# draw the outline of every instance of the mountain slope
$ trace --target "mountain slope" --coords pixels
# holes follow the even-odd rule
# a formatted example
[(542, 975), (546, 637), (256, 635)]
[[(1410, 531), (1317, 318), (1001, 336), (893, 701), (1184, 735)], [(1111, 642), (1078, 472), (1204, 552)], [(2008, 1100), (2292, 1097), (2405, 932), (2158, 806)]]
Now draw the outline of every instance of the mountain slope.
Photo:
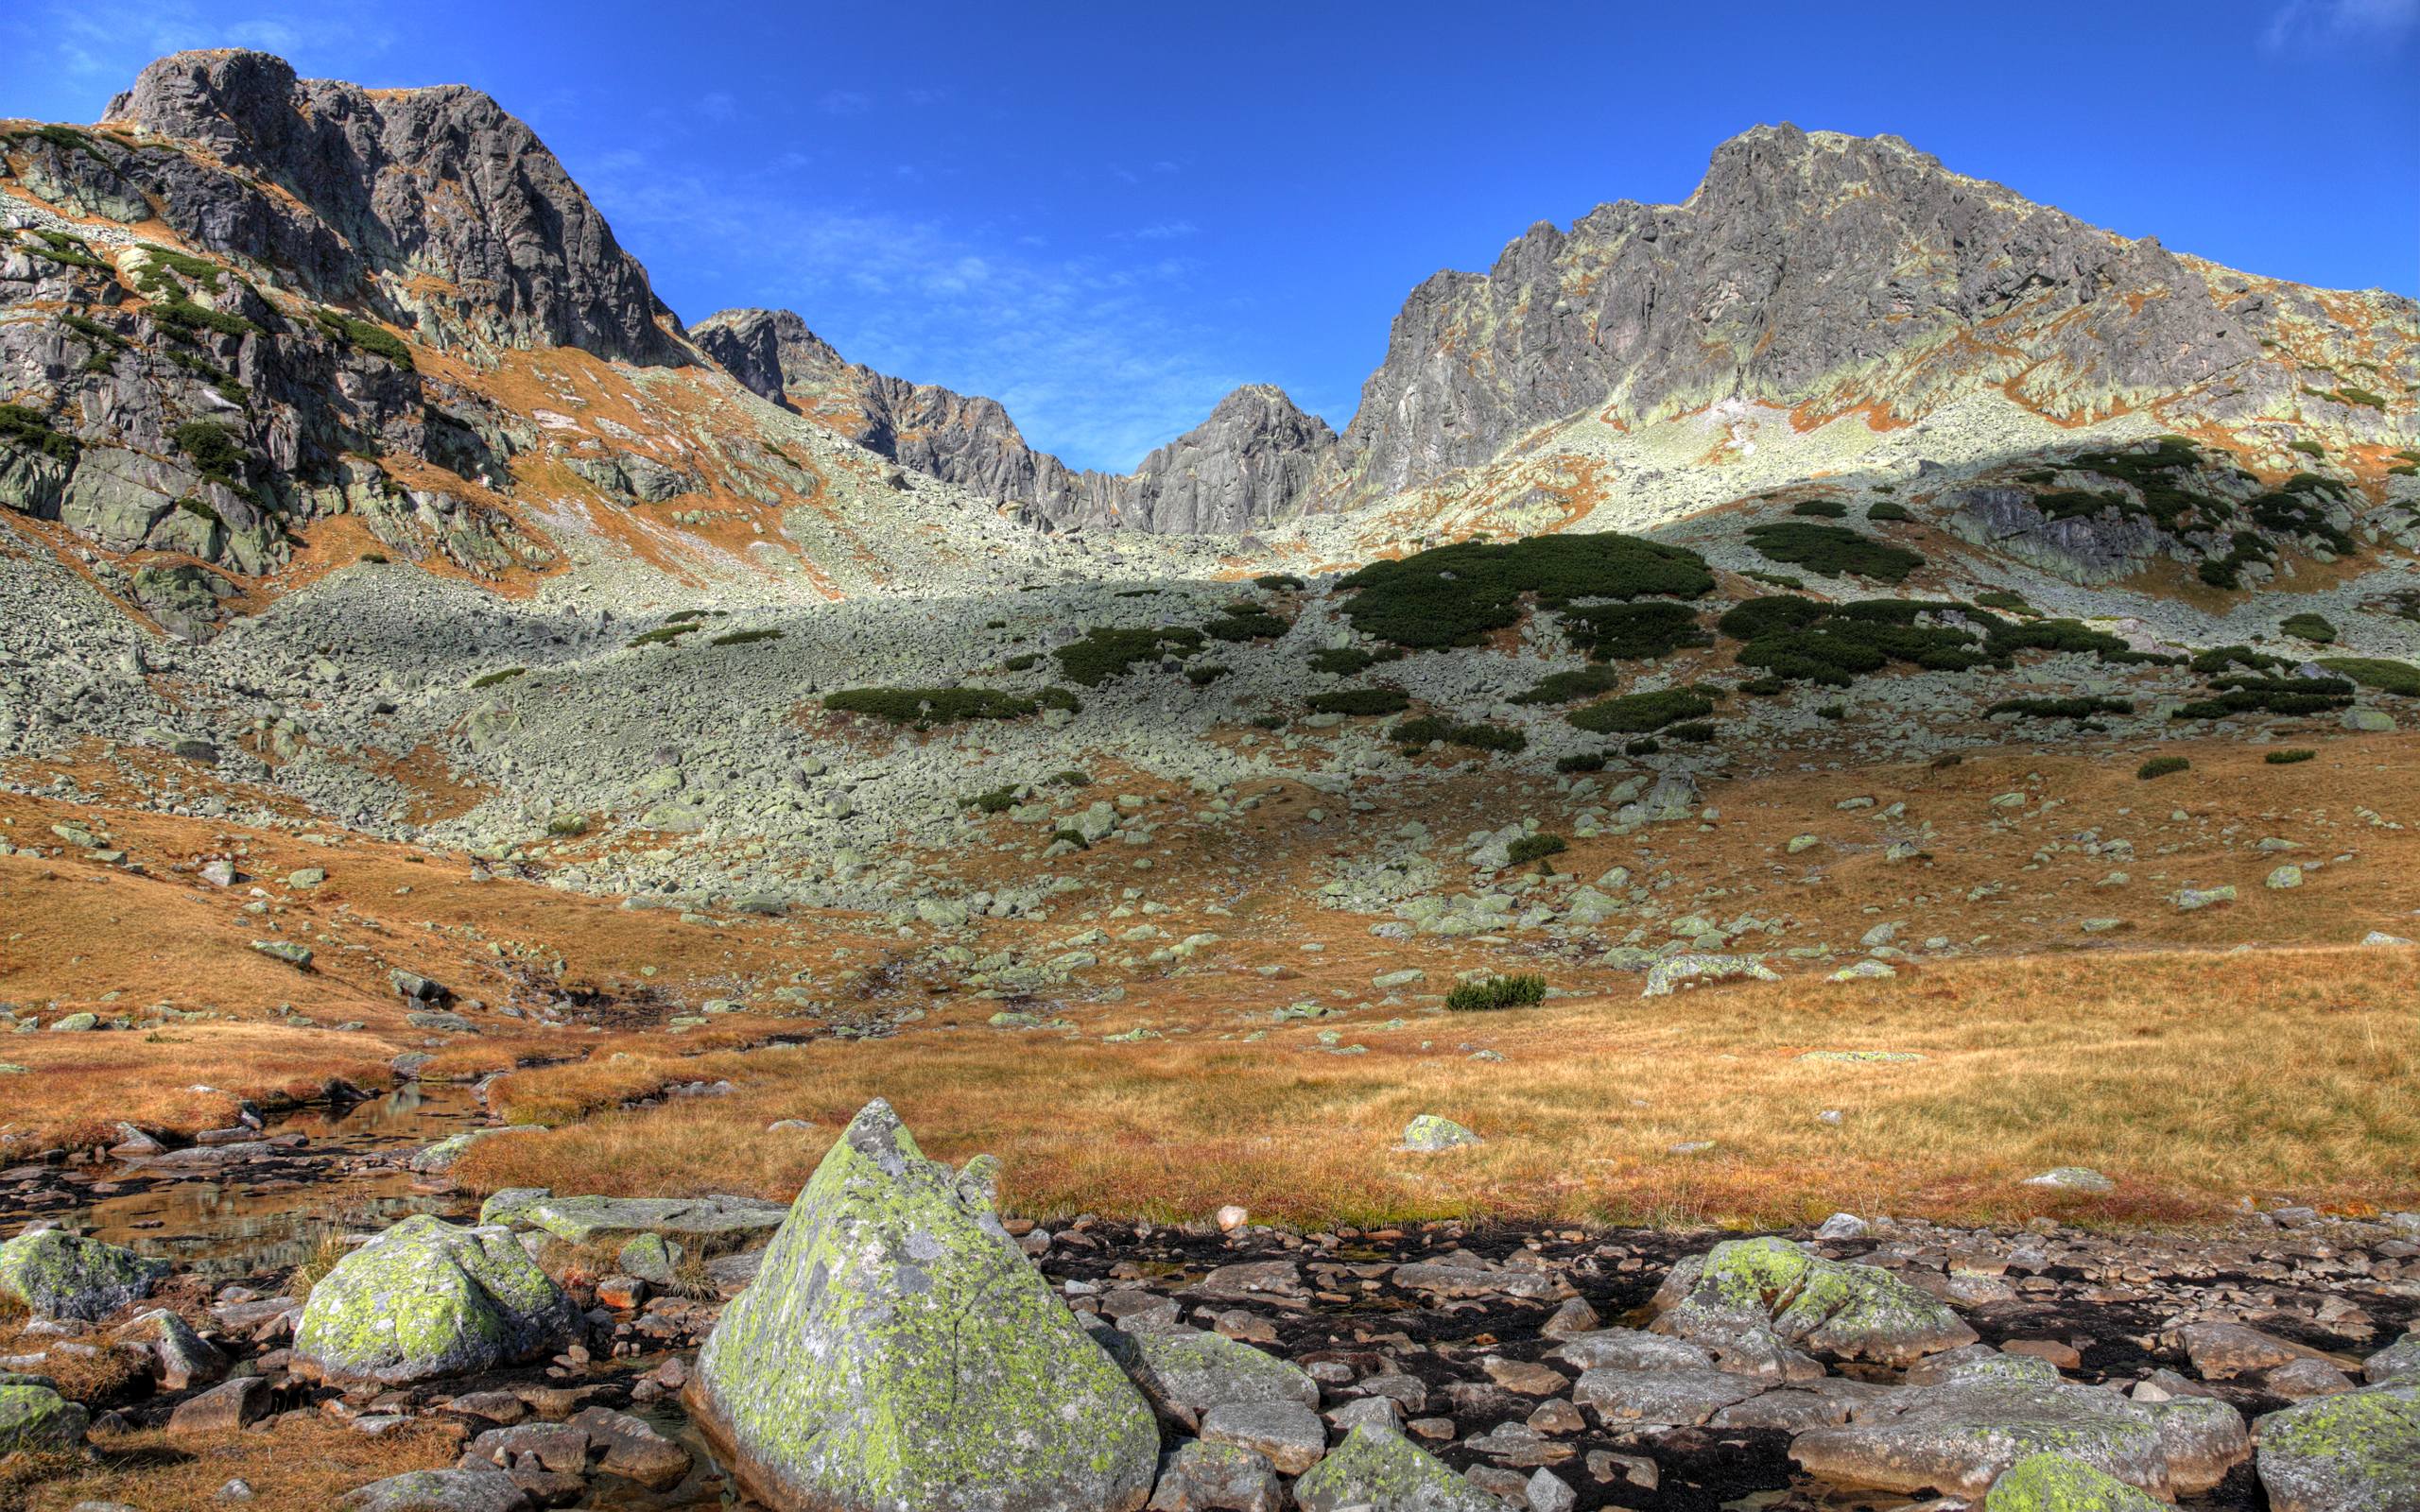
[(792, 312), (748, 309), (717, 312), (691, 332), (700, 347), (753, 389), (900, 463), (1020, 507), (1026, 517), (1047, 527), (1119, 527), (1162, 533), (1239, 533), (1279, 517), (1302, 492), (1317, 464), (1335, 444), (1335, 433), (1271, 386), (1244, 386), (1225, 397), (1203, 423), (1153, 452), (1132, 475), (1076, 471), (1029, 446), (999, 402), (900, 379), (846, 361)]
[(1599, 409), (1608, 424), (1634, 425), (1729, 400), (1789, 408), (1802, 427), (1861, 411), (1875, 426), (1903, 425), (1961, 398), (1993, 389), (2066, 426), (2152, 409), (2172, 427), (2238, 432), (2307, 422), (2347, 443), (2410, 445), (2420, 369), (2420, 318), (2411, 301), (2378, 293), (2337, 294), (2244, 275), (2100, 230), (1991, 183), (1956, 174), (1894, 137), (1861, 138), (1761, 127), (1720, 146), (1700, 188), (1682, 205), (1606, 204), (1564, 232), (1542, 223), (1510, 245), (1490, 273), (1441, 272), (1411, 294), (1319, 491), (1327, 507), (1384, 497), (1494, 458), (1531, 429)]

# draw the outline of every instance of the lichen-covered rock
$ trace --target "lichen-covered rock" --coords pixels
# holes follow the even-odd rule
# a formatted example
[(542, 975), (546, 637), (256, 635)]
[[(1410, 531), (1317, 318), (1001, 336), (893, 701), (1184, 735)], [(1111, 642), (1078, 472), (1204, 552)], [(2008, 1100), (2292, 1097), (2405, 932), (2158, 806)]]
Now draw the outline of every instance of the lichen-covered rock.
[(82, 1405), (65, 1400), (48, 1384), (36, 1378), (0, 1373), (0, 1455), (32, 1450), (67, 1447), (81, 1442), (88, 1425), (88, 1412)]
[(1125, 1333), (1107, 1330), (1098, 1336), (1155, 1407), (1169, 1419), (1188, 1429), (1198, 1429), (1202, 1414), (1218, 1406), (1245, 1403), (1289, 1402), (1315, 1409), (1322, 1400), (1318, 1383), (1299, 1366), (1243, 1342), (1203, 1331), (1179, 1330), (1167, 1332)]
[(1994, 1482), (1984, 1503), (1984, 1512), (2165, 1512), (2164, 1503), (2076, 1459), (2048, 1452), (2019, 1460)]
[(2211, 1399), (2185, 1399), (2164, 1403), (2134, 1401), (2101, 1388), (2065, 1382), (2050, 1363), (2034, 1357), (1995, 1356), (1957, 1365), (1926, 1384), (1904, 1387), (1859, 1404), (1850, 1425), (1809, 1430), (1792, 1440), (1791, 1455), (1809, 1474), (1835, 1484), (1912, 1493), (1927, 1487), (1948, 1494), (1976, 1498), (2020, 1460), (2044, 1452), (2063, 1454), (2116, 1480), (2163, 1498), (2206, 1490), (2250, 1452), (2249, 1437), (2232, 1406)]
[(1478, 1145), (1484, 1142), (1475, 1132), (1455, 1121), (1432, 1114), (1419, 1114), (1407, 1125), (1400, 1148), (1412, 1152), (1431, 1153), (1460, 1147)]
[(1236, 1445), (1186, 1440), (1163, 1459), (1148, 1512), (1275, 1512), (1284, 1503), (1282, 1488), (1270, 1462), (1260, 1454)]
[(1655, 1298), (1657, 1332), (1684, 1338), (1713, 1350), (1728, 1368), (1768, 1353), (1768, 1340), (1824, 1358), (1903, 1367), (1926, 1356), (1977, 1342), (1978, 1334), (1944, 1303), (1880, 1268), (1831, 1261), (1777, 1237), (1720, 1243), (1703, 1259), (1693, 1257), (1677, 1264)]
[(0, 1245), (0, 1294), (17, 1298), (38, 1316), (101, 1319), (128, 1303), (148, 1295), (156, 1281), (170, 1269), (166, 1262), (143, 1258), (127, 1249), (49, 1228), (19, 1236)]
[(778, 1203), (740, 1196), (714, 1195), (693, 1198), (629, 1198), (579, 1195), (544, 1197), (518, 1210), (510, 1220), (514, 1227), (534, 1227), (569, 1243), (585, 1244), (642, 1234), (702, 1239), (741, 1238), (776, 1229), (789, 1211)]
[(1301, 1512), (1343, 1512), (1350, 1508), (1367, 1508), (1371, 1512), (1502, 1512), (1503, 1503), (1456, 1473), (1394, 1430), (1364, 1424), (1354, 1429), (1350, 1435), (1294, 1484), (1294, 1499)]
[(2411, 1378), (2420, 1378), (2420, 1329), (2414, 1329), (2394, 1344), (2371, 1355), (2364, 1361), (2363, 1369), (2366, 1380), (2373, 1384), (2380, 1384)]
[(374, 1382), (392, 1384), (469, 1373), (544, 1356), (577, 1341), (584, 1328), (579, 1311), (502, 1227), (460, 1228), (423, 1213), (404, 1220), (345, 1257), (313, 1288), (295, 1336), (295, 1367), (333, 1383)]
[(533, 1505), (527, 1495), (510, 1476), (500, 1469), (482, 1466), (409, 1472), (366, 1485), (349, 1493), (337, 1503), (341, 1512), (527, 1512)]
[(769, 1247), (755, 1281), (728, 1306), (700, 1353), (687, 1399), (748, 1493), (784, 1512), (1039, 1512), (1066, 1507), (1134, 1512), (1150, 1493), (1158, 1459), (1158, 1432), (1148, 1401), (1075, 1319), (999, 1225), (982, 1181), (925, 1159), (887, 1102), (864, 1108), (824, 1158)]
[(2407, 1512), (2420, 1505), (2420, 1385), (2395, 1384), (2316, 1399), (2260, 1418), (2256, 1469), (2273, 1512)]

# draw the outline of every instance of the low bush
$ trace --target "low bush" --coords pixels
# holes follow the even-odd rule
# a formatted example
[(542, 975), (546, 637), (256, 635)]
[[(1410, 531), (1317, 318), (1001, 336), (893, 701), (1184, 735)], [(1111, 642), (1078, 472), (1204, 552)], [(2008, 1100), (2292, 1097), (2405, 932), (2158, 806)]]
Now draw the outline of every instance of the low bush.
[(522, 666), (512, 666), (490, 672), (474, 679), (469, 687), (474, 690), (483, 689), (501, 684), (524, 676), (527, 669)]
[(719, 646), (736, 645), (783, 639), (784, 630), (774, 627), (759, 627), (732, 631), (712, 638), (709, 644)]
[(1128, 671), (1138, 662), (1158, 658), (1166, 653), (1190, 654), (1203, 644), (1203, 632), (1185, 627), (1167, 626), (1155, 627), (1129, 628), (1093, 627), (1080, 640), (1053, 651), (1066, 677), (1087, 687), (1097, 686)]
[(1046, 780), (1046, 784), (1064, 788), (1076, 789), (1091, 786), (1093, 780), (1086, 772), (1069, 768), (1054, 774)]
[(1409, 706), (1409, 698), (1401, 689), (1379, 686), (1345, 689), (1312, 695), (1306, 701), (1315, 713), (1365, 716), (1401, 713)]
[(1291, 574), (1268, 574), (1255, 576), (1253, 580), (1256, 586), (1266, 591), (1274, 592), (1302, 590), (1305, 585), (1304, 579)]
[(1651, 737), (1644, 737), (1628, 742), (1623, 748), (1625, 756), (1639, 757), (1657, 754), (1662, 748), (1659, 741)]
[(2317, 458), (2325, 457), (2325, 448), (2318, 442), (2307, 439), (2299, 439), (2287, 444), (2289, 449)]
[(2400, 661), (2374, 658), (2331, 657), (2319, 659), (2317, 664), (2363, 687), (2398, 696), (2420, 696), (2420, 668)]
[(1509, 865), (1519, 866), (1562, 853), (1568, 849), (1566, 840), (1558, 834), (1539, 833), (1525, 836), (1511, 843), (1507, 852)]
[(1865, 517), (1869, 522), (1883, 523), (1903, 523), (1913, 522), (1914, 516), (1905, 506), (1893, 501), (1885, 500), (1876, 502), (1868, 507)]
[(1832, 519), (1836, 520), (1845, 518), (1848, 511), (1845, 503), (1831, 499), (1810, 499), (1797, 502), (1792, 506), (1791, 512), (1794, 516)]
[(994, 815), (1007, 812), (1018, 802), (1017, 790), (1014, 785), (1005, 785), (967, 798), (961, 801), (961, 806), (971, 808), (987, 815)]
[(1475, 982), (1458, 983), (1446, 995), (1445, 1005), (1450, 1012), (1491, 1011), (1536, 1005), (1544, 1000), (1547, 988), (1544, 977), (1533, 972), (1508, 976), (1496, 976)]
[(341, 346), (357, 348), (408, 370), (415, 366), (410, 349), (406, 342), (381, 326), (322, 307), (312, 311), (314, 321), (325, 335)]
[(1598, 660), (1640, 660), (1663, 657), (1680, 649), (1712, 644), (1713, 638), (1703, 629), (1694, 611), (1683, 604), (1665, 602), (1575, 606), (1564, 611), (1564, 629), (1572, 645)]
[(1554, 609), (1582, 598), (1625, 599), (1643, 596), (1699, 597), (1713, 588), (1713, 576), (1697, 553), (1633, 537), (1608, 533), (1531, 537), (1502, 545), (1464, 543), (1434, 548), (1398, 559), (1374, 561), (1340, 580), (1339, 588), (1353, 594), (1342, 610), (1358, 629), (1396, 644), (1415, 648), (1476, 644), (1487, 632), (1518, 623), (1523, 594)]
[(1384, 646), (1374, 651), (1357, 647), (1324, 648), (1313, 653), (1309, 661), (1313, 671), (1349, 677), (1365, 670), (1371, 665), (1401, 660), (1406, 652), (1399, 646)]
[(2279, 765), (2297, 764), (2313, 760), (2318, 752), (2310, 748), (2285, 748), (2265, 752), (2264, 759), (2265, 764)]
[(80, 443), (74, 438), (52, 429), (48, 420), (40, 411), (15, 404), (0, 403), (0, 438), (25, 447), (60, 463), (74, 464), (79, 455)]
[(635, 635), (626, 644), (634, 648), (656, 644), (671, 644), (683, 636), (703, 628), (702, 625), (692, 622), (675, 622)]
[(2290, 716), (2307, 715), (2338, 710), (2352, 702), (2353, 682), (2340, 678), (2303, 678), (2271, 679), (2243, 676), (2220, 679), (2212, 686), (2220, 691), (2218, 697), (2187, 703), (2173, 713), (2172, 717), (2182, 719), (2217, 719), (2241, 713), (2263, 713)]
[(1745, 532), (1749, 544), (1767, 558), (1828, 576), (1851, 575), (1892, 583), (1901, 582), (1924, 564), (1924, 558), (1913, 551), (1885, 543), (1845, 527), (1797, 521), (1753, 525)]
[(2301, 612), (2287, 617), (2280, 622), (2280, 632), (2307, 641), (2322, 644), (2332, 644), (2339, 635), (2336, 627), (2324, 616), (2314, 612)]
[(1015, 718), (1035, 713), (1040, 701), (988, 689), (870, 687), (837, 691), (821, 700), (826, 710), (868, 715), (897, 724), (938, 725), (971, 720), (996, 720)]
[(2192, 764), (2189, 759), (2180, 756), (2162, 756), (2147, 760), (2139, 765), (2135, 774), (2138, 780), (2152, 780), (2189, 769)]
[(1390, 739), (1399, 746), (1418, 748), (1437, 741), (1478, 750), (1516, 753), (1527, 748), (1527, 737), (1522, 731), (1480, 723), (1460, 723), (1434, 715), (1403, 721), (1390, 731)]
[(1661, 738), (1697, 744), (1712, 742), (1718, 732), (1717, 727), (1709, 721), (1699, 720), (1683, 722), (1667, 727), (1660, 731)]
[(1230, 674), (1232, 669), (1223, 664), (1211, 663), (1190, 665), (1186, 670), (1185, 676), (1189, 683), (1196, 687), (1205, 687)]
[(1032, 668), (1040, 660), (1040, 653), (1021, 653), (1004, 659), (1002, 664), (1005, 669), (1011, 671), (1024, 671)]
[(1236, 612), (1231, 605), (1227, 617), (1212, 621), (1203, 627), (1203, 632), (1214, 639), (1229, 643), (1283, 636), (1290, 627), (1286, 620), (1246, 605), (1247, 612)]
[(1567, 715), (1567, 722), (1576, 728), (1594, 733), (1648, 733), (1685, 720), (1700, 718), (1714, 712), (1714, 702), (1698, 689), (1685, 687), (1633, 694), (1601, 700)]
[(2031, 615), (2036, 612), (2023, 595), (2010, 591), (1996, 590), (1977, 594), (1973, 603), (1981, 608)]
[(220, 423), (203, 421), (190, 421), (178, 424), (171, 433), (172, 442), (191, 459), (206, 479), (240, 484), (248, 455), (233, 431)]
[(1567, 755), (1557, 759), (1555, 768), (1558, 773), (1568, 775), (1599, 772), (1605, 769), (1609, 759), (1604, 752)]
[(2001, 700), (1989, 706), (1985, 712), (1986, 718), (2007, 713), (2029, 717), (2086, 719), (2104, 714), (2125, 714), (2133, 713), (2133, 706), (2128, 700), (2102, 696), (2060, 696), (2056, 697), (2022, 697)]

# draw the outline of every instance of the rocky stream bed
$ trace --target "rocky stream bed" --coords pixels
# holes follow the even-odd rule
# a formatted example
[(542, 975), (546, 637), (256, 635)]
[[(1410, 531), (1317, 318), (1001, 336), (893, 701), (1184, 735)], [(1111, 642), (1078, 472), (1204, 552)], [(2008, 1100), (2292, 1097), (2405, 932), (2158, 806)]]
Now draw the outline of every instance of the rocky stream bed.
[[(371, 1509), (806, 1507), (1392, 1508), (1759, 1512), (1915, 1505), (2014, 1512), (2155, 1505), (2289, 1512), (2411, 1512), (2420, 1489), (2420, 1217), (2358, 1220), (2280, 1209), (2222, 1233), (2098, 1235), (2048, 1224), (1994, 1232), (1840, 1215), (1815, 1230), (1773, 1236), (1432, 1223), (1298, 1234), (1257, 1225), (1237, 1209), (1191, 1226), (997, 1218), (989, 1161), (934, 1165), (879, 1102), (847, 1129), (794, 1208), (739, 1198), (618, 1199), (515, 1190), (475, 1203), (432, 1168), (478, 1115), (467, 1090), (429, 1088), (201, 1147), (238, 1153), (19, 1167), (0, 1174), (0, 1288), (32, 1312), (0, 1372), (0, 1452), (164, 1427), (170, 1444), (329, 1419), (374, 1435), (433, 1421), (460, 1444), (459, 1465), (366, 1486), (344, 1504)], [(53, 1395), (45, 1372), (111, 1350), (141, 1366), (90, 1409)], [(296, 1272), (331, 1233), (360, 1239), (306, 1293)]]

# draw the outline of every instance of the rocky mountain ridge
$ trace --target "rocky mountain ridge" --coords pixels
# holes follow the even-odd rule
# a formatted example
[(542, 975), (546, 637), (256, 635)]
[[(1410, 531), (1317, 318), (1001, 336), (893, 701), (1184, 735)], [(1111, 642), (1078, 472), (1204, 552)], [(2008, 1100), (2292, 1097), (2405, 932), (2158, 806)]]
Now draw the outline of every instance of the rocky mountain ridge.
[(1029, 445), (998, 401), (890, 376), (845, 360), (790, 310), (724, 310), (698, 323), (691, 333), (700, 348), (759, 395), (798, 409), (854, 441), (902, 464), (1017, 507), (1025, 517), (1046, 528), (1124, 528), (1156, 532), (1239, 534), (1283, 515), (1335, 443), (1335, 432), (1271, 385), (1247, 385), (1225, 396), (1203, 423), (1151, 453), (1131, 475), (1076, 470)]

